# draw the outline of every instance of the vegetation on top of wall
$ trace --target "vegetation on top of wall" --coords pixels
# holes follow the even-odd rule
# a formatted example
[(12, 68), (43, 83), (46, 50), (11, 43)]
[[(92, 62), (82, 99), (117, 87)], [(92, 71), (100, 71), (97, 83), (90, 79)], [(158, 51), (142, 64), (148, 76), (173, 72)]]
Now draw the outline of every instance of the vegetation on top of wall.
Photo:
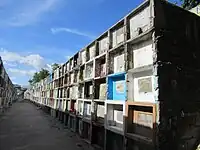
[[(35, 83), (39, 82), (44, 79), (51, 74), (50, 73), (47, 69), (41, 69), (40, 71), (35, 73), (32, 78), (33, 79), (31, 79), (28, 81), (30, 85), (34, 85)], [(55, 63), (51, 65), (51, 67), (52, 71), (56, 70), (59, 66), (59, 64)]]
[(59, 66), (59, 64), (55, 63), (51, 65), (53, 71), (57, 69)]
[(51, 74), (49, 72), (47, 69), (41, 69), (40, 71), (35, 73), (32, 78), (33, 79), (31, 79), (27, 82), (31, 83), (29, 84), (32, 85), (42, 80), (43, 79), (44, 79)]
[(179, 0), (182, 2), (182, 6), (183, 8), (188, 10), (193, 9), (191, 8), (198, 6), (196, 5), (200, 4), (200, 0)]

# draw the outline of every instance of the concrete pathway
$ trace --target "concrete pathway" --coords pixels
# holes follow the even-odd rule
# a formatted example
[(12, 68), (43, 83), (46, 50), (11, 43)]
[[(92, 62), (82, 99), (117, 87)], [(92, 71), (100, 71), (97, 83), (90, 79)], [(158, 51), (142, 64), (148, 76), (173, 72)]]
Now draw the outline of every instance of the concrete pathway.
[(24, 101), (25, 102), (20, 102), (13, 104), (12, 108), (9, 109), (4, 115), (0, 117), (0, 150), (93, 150), (93, 148), (84, 142), (74, 133), (65, 128), (63, 124), (54, 119), (50, 116), (39, 109), (34, 105), (28, 102)]

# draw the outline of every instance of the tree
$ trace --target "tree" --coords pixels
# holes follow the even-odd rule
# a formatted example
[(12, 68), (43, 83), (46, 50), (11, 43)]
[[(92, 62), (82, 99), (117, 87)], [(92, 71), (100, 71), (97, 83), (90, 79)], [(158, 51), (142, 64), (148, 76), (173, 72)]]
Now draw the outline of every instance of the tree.
[(28, 81), (30, 84), (31, 85), (32, 85), (42, 80), (43, 79), (45, 79), (48, 75), (49, 77), (49, 73), (50, 74), (48, 70), (44, 69), (42, 69), (38, 72), (34, 73), (33, 78)]
[(182, 4), (182, 7), (188, 10), (193, 9), (191, 8), (196, 7), (199, 3), (200, 5), (200, 0), (181, 0)]
[(51, 65), (53, 71), (57, 69), (59, 66), (59, 64), (55, 63)]

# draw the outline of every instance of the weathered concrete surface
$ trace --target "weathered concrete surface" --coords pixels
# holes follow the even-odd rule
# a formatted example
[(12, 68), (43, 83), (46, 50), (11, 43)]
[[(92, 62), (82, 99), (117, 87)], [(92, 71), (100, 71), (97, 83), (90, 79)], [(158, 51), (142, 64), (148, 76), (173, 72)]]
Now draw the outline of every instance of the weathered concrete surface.
[(32, 104), (27, 102), (21, 102), (13, 105), (12, 108), (7, 111), (5, 115), (0, 118), (0, 150), (92, 150), (94, 149), (82, 141), (82, 140), (69, 130), (64, 128), (64, 126), (54, 119), (49, 116)]

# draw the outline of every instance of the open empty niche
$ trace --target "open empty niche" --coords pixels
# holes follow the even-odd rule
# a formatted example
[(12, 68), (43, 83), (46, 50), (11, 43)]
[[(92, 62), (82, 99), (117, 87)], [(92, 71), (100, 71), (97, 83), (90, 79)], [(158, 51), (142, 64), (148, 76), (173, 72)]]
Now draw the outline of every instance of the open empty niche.
[(153, 110), (154, 106), (153, 105), (151, 106), (143, 106), (129, 105), (128, 108), (128, 112), (127, 129), (127, 133), (134, 136), (134, 134), (138, 135), (144, 138), (150, 138), (148, 139), (153, 140), (155, 118), (154, 109)]
[(78, 100), (78, 107), (77, 114), (79, 115), (83, 115), (83, 105), (84, 107), (83, 103), (84, 104), (82, 100)]
[(154, 77), (152, 71), (153, 70), (148, 70), (141, 72), (137, 73), (133, 73), (129, 72), (128, 75), (128, 90), (132, 92), (129, 92), (128, 94), (128, 100), (138, 102), (155, 102), (156, 95), (157, 95), (155, 91), (154, 84)]
[(93, 64), (94, 66), (93, 61), (92, 61), (86, 64), (85, 76), (85, 79), (89, 79), (93, 78), (94, 69)]
[(112, 32), (112, 47), (115, 47), (119, 44), (124, 42), (125, 40), (125, 27), (123, 26), (122, 26), (115, 28)]
[(107, 126), (108, 126), (115, 129), (119, 130), (123, 130), (123, 104), (107, 104)]
[(106, 78), (100, 78), (102, 79), (95, 80), (95, 96), (94, 94), (95, 98), (96, 99), (105, 100), (107, 97), (106, 98), (107, 90)]
[(79, 95), (78, 93), (78, 98), (84, 99), (84, 84), (79, 84), (78, 89)]
[(100, 55), (105, 52), (109, 49), (109, 39), (107, 35), (106, 36), (101, 38), (101, 39), (98, 40), (98, 46), (96, 54), (97, 56)]
[(85, 86), (84, 91), (86, 100), (87, 99), (92, 99), (93, 97), (93, 85), (92, 81), (87, 81), (89, 82), (85, 82)]
[(85, 66), (81, 66), (80, 68), (79, 79), (80, 82), (84, 81), (85, 77)]
[(59, 78), (58, 81), (58, 87), (61, 87), (61, 78)]
[(67, 98), (69, 99), (70, 97), (70, 88), (68, 86), (65, 90)]
[(78, 67), (77, 66), (79, 62), (79, 53), (76, 53), (74, 56), (74, 67)]
[(102, 148), (104, 148), (104, 146), (105, 132), (104, 127), (94, 126), (92, 126), (93, 130), (92, 128), (93, 135), (92, 133), (93, 140), (92, 138), (92, 143), (97, 145), (101, 147)]
[(95, 60), (95, 75), (96, 79), (98, 77), (105, 77), (106, 75), (106, 55), (103, 55), (103, 56)]
[(75, 132), (76, 130), (76, 118), (72, 116), (69, 115), (68, 127), (73, 131)]
[(147, 143), (141, 143), (134, 140), (130, 138), (127, 138), (127, 148), (126, 146), (127, 150), (154, 150), (155, 149), (154, 146)]
[(83, 130), (82, 131), (82, 135), (85, 140), (90, 141), (91, 133), (91, 128), (90, 130), (91, 126), (90, 124), (86, 122), (82, 122), (83, 127), (82, 125), (83, 129), (82, 127)]
[(123, 72), (125, 71), (125, 67), (124, 54), (124, 48), (120, 47), (122, 48), (119, 48), (110, 52), (109, 55), (109, 68), (108, 72), (109, 71), (108, 73), (110, 74)]
[(64, 81), (64, 85), (67, 85), (68, 83), (68, 74), (65, 74)]
[(82, 137), (83, 123), (82, 119), (78, 117), (75, 119), (77, 119), (76, 124), (76, 131), (79, 135), (80, 136)]
[(91, 102), (85, 101), (84, 102), (84, 107), (83, 114), (84, 118), (86, 118), (90, 119), (91, 117)]
[(106, 138), (107, 136), (106, 141), (106, 149), (113, 150), (122, 150), (124, 147), (124, 137), (122, 135), (112, 132), (108, 130), (107, 133)]
[(76, 103), (77, 105), (76, 100), (71, 100), (70, 107), (71, 105), (70, 110), (70, 112), (75, 113), (76, 111), (76, 107), (77, 109), (76, 105)]

